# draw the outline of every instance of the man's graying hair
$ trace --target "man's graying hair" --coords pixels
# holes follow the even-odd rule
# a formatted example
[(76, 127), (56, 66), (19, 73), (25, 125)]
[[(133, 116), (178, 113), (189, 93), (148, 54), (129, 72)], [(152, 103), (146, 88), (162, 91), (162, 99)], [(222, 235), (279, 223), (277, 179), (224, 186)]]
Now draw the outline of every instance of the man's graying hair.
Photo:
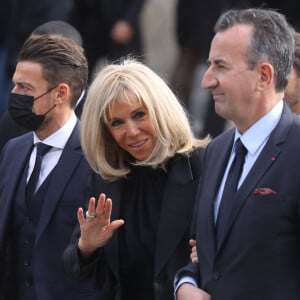
[(293, 66), (293, 67), (298, 77), (300, 77), (300, 33), (296, 32), (293, 33), (295, 45), (294, 53)]
[(250, 69), (253, 69), (259, 62), (268, 62), (274, 67), (274, 76), (275, 88), (278, 93), (284, 90), (288, 82), (293, 63), (294, 41), (291, 28), (286, 20), (285, 16), (271, 9), (253, 8), (249, 9), (239, 10), (229, 10), (223, 13), (219, 18), (214, 28), (216, 33), (224, 31), (236, 25), (243, 24), (253, 25), (253, 33), (249, 48), (246, 54)]

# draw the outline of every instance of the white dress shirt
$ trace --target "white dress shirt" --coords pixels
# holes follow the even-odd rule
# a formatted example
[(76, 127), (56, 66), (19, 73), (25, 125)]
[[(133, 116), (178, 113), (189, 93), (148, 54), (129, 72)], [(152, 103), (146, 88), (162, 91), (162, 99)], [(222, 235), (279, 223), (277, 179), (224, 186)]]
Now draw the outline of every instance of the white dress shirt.
[(246, 154), (242, 172), (238, 184), (238, 188), (240, 187), (261, 152), (268, 140), (272, 132), (279, 122), (283, 109), (283, 101), (279, 101), (275, 107), (271, 111), (265, 115), (253, 125), (242, 135), (241, 135), (236, 128), (233, 146), (226, 169), (218, 192), (214, 207), (214, 219), (216, 223), (216, 221), (225, 183), (227, 178), (228, 173), (235, 156), (235, 142), (239, 137), (243, 144), (247, 149), (247, 154)]
[[(38, 188), (46, 178), (56, 165), (59, 160), (63, 150), (76, 124), (77, 120), (75, 113), (73, 113), (70, 118), (63, 127), (58, 130), (48, 137), (42, 141), (41, 141), (33, 131), (34, 139), (34, 145), (41, 142), (52, 147), (49, 152), (44, 155), (42, 160), (40, 173), (36, 188), (36, 191)], [(29, 179), (34, 167), (36, 155), (36, 146), (34, 146), (30, 158), (28, 171), (27, 178), (27, 183)]]

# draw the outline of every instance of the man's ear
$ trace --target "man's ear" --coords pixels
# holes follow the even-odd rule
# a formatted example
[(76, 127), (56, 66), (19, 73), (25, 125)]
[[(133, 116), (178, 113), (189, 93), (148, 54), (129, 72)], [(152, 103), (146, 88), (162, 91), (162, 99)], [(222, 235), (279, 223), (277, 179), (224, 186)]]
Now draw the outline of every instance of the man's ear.
[(55, 104), (60, 104), (64, 102), (69, 101), (70, 95), (70, 90), (69, 85), (64, 83), (60, 83), (57, 87), (56, 90), (57, 91), (55, 100)]
[(272, 84), (274, 84), (274, 70), (272, 65), (268, 63), (260, 63), (257, 67), (259, 78), (258, 76), (258, 81), (257, 88), (260, 90), (264, 90), (270, 86)]

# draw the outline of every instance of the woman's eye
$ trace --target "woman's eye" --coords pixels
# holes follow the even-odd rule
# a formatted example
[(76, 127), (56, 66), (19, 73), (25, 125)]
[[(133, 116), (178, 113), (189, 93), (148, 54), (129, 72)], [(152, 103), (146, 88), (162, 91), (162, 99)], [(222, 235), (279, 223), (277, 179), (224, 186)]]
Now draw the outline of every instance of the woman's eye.
[(137, 112), (135, 115), (135, 118), (139, 119), (145, 116), (147, 114), (145, 112), (139, 111), (141, 112)]
[(111, 122), (111, 127), (116, 127), (120, 125), (122, 123), (121, 120), (115, 120)]

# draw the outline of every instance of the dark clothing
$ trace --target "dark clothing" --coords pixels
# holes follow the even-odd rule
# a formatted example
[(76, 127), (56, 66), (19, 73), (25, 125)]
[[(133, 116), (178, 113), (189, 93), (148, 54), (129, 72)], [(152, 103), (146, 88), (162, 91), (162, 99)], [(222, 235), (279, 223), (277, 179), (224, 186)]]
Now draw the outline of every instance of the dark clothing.
[(8, 48), (7, 72), (8, 78), (11, 78), (15, 68), (17, 60), (17, 57), (21, 47), (31, 32), (38, 26), (45, 22), (53, 20), (66, 20), (69, 14), (70, 2), (68, 1), (52, 0), (12, 0), (8, 1), (2, 1), (0, 13), (0, 44), (5, 41)]
[(234, 206), (230, 217), (217, 246), (215, 239), (215, 227), (213, 215), (214, 201), (228, 161), (234, 138), (234, 129), (229, 130), (212, 141), (207, 147), (203, 164), (202, 181), (199, 187), (200, 191), (197, 201), (196, 238), (197, 246), (198, 264), (190, 264), (177, 273), (176, 279), (180, 279), (185, 273), (196, 278), (200, 287), (209, 293), (214, 300), (231, 300), (235, 299), (252, 300), (263, 300), (267, 299), (278, 300), (286, 299), (291, 300), (298, 300), (300, 293), (300, 225), (299, 209), (300, 203), (300, 178), (299, 174), (300, 164), (300, 118), (291, 112), (285, 104), (280, 122), (271, 134), (269, 139), (236, 194), (237, 201)]
[[(264, 6), (265, 7), (269, 7), (275, 9), (279, 12), (285, 15), (289, 23), (294, 27), (296, 31), (300, 31), (300, 22), (299, 17), (300, 3), (299, 1), (291, 0), (265, 0), (264, 2), (263, 0)], [(255, 6), (257, 7), (261, 6), (262, 2), (259, 0), (249, 0), (251, 7)]]
[(152, 300), (154, 294), (152, 281), (154, 277), (154, 263), (156, 239), (165, 184), (167, 175), (163, 170), (155, 170), (149, 167), (134, 167), (128, 177), (127, 184), (123, 186), (123, 200), (121, 204), (121, 211), (123, 212), (122, 219), (126, 220), (126, 226), (120, 228), (120, 272), (121, 283), (124, 299), (137, 299)]
[(168, 163), (167, 173), (161, 170), (153, 170), (147, 167), (134, 167), (128, 178), (110, 183), (102, 180), (99, 176), (93, 174), (91, 184), (92, 189), (91, 194), (96, 197), (103, 191), (113, 202), (112, 220), (121, 218), (125, 218), (125, 224), (113, 236), (106, 246), (99, 250), (95, 255), (95, 259), (89, 264), (84, 265), (81, 261), (77, 249), (78, 237), (80, 233), (79, 225), (75, 230), (71, 243), (64, 253), (65, 271), (73, 278), (77, 280), (93, 276), (99, 288), (113, 296), (113, 299), (132, 300), (144, 299), (149, 300), (173, 300), (173, 281), (175, 272), (189, 260), (190, 247), (188, 241), (190, 237), (190, 224), (193, 213), (194, 200), (196, 196), (197, 182), (200, 176), (202, 149), (194, 151), (189, 158), (177, 155)]
[[(70, 18), (70, 23), (78, 29), (83, 38), (83, 45), (89, 63), (90, 73), (94, 70), (97, 60), (104, 57), (110, 61), (114, 61), (129, 54), (133, 54), (138, 57), (140, 57), (142, 53), (142, 43), (140, 25), (140, 15), (145, 0), (74, 0), (74, 6)], [(113, 26), (119, 20), (127, 21), (133, 27), (134, 33), (133, 38), (126, 44), (116, 44), (111, 38), (110, 33)]]
[(177, 0), (176, 17), (176, 34), (178, 43), (181, 48), (191, 48), (196, 50), (199, 57), (205, 59), (208, 57), (208, 53), (211, 40), (213, 36), (213, 27), (222, 9), (221, 5), (219, 0), (211, 1), (187, 0)]
[(178, 44), (181, 49), (190, 48), (196, 51), (200, 59), (205, 60), (208, 58), (210, 43), (214, 34), (214, 30), (213, 28), (222, 11), (229, 8), (238, 7), (240, 8), (246, 6), (247, 0), (212, 0), (208, 1), (190, 0), (178, 0), (176, 10), (176, 35)]
[[(65, 299), (71, 300), (80, 299), (97, 300), (101, 299), (100, 292), (94, 289), (94, 284), (90, 281), (74, 282), (65, 275), (63, 268), (62, 256), (77, 222), (76, 214), (78, 207), (84, 206), (86, 201), (86, 179), (90, 171), (88, 164), (83, 155), (80, 144), (79, 135), (79, 124), (78, 122), (66, 144), (59, 160), (55, 167), (38, 190), (34, 200), (40, 200), (39, 206), (37, 202), (28, 210), (25, 205), (25, 184), (28, 160), (33, 146), (33, 136), (31, 132), (10, 140), (4, 147), (0, 157), (0, 263), (1, 267), (0, 280), (0, 300), (21, 300), (44, 299), (42, 300)], [(15, 299), (15, 293), (22, 295)]]
[(51, 178), (53, 175), (53, 170), (38, 190), (31, 201), (24, 200), (27, 173), (28, 171), (28, 163), (27, 163), (16, 194), (13, 212), (13, 219), (12, 224), (14, 241), (12, 247), (15, 268), (16, 280), (16, 285), (15, 290), (17, 293), (16, 299), (37, 299), (34, 284), (34, 269), (32, 268), (34, 260), (34, 242), (36, 239), (37, 230), (43, 204), (43, 201), (47, 194), (47, 189), (50, 184)]

